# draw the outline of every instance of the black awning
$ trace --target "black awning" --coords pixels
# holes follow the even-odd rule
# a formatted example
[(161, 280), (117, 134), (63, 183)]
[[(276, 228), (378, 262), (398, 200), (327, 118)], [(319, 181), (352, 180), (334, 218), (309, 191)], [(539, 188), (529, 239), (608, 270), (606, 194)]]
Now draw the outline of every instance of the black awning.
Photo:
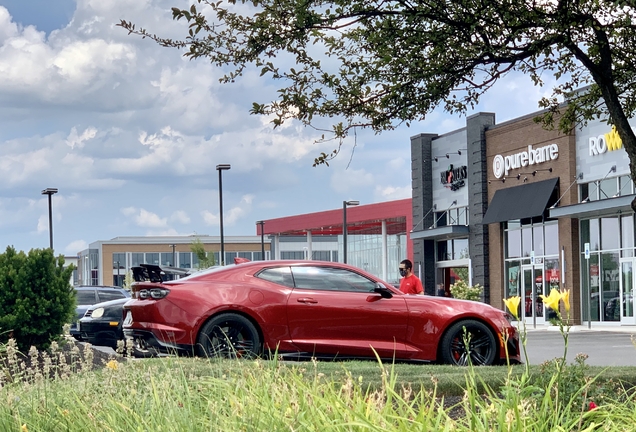
[(506, 221), (540, 216), (545, 210), (558, 182), (558, 177), (534, 183), (530, 183), (496, 191), (483, 219), (482, 224), (496, 223)]

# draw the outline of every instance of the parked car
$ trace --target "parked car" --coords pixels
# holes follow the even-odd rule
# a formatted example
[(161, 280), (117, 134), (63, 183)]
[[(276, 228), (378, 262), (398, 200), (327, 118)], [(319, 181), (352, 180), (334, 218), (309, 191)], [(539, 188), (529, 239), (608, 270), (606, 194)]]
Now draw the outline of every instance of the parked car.
[[(145, 265), (132, 271), (136, 281), (132, 286), (133, 298), (125, 304), (124, 334), (132, 339), (137, 349), (233, 358), (266, 355), (274, 352), (282, 356), (327, 358), (375, 358), (375, 354), (385, 359), (432, 362), (466, 365), (469, 361), (476, 365), (489, 365), (505, 362), (507, 353), (512, 363), (520, 360), (518, 331), (510, 323), (511, 317), (503, 311), (479, 302), (421, 295), (407, 295), (371, 274), (350, 265), (332, 262), (290, 260), (249, 262), (210, 269), (175, 281), (162, 281), (158, 267)], [(465, 328), (468, 346), (464, 343)]]
[(70, 333), (76, 340), (82, 340), (78, 329), (78, 321), (82, 318), (89, 307), (98, 303), (117, 299), (130, 298), (131, 296), (130, 292), (122, 288), (114, 286), (75, 286), (76, 296), (76, 320), (71, 324)]
[(118, 299), (100, 303), (90, 306), (84, 315), (78, 322), (78, 330), (80, 334), (80, 339), (95, 346), (105, 346), (117, 349), (118, 341), (124, 340), (124, 336), (122, 326), (124, 309), (123, 311), (123, 305), (131, 298), (126, 297)]

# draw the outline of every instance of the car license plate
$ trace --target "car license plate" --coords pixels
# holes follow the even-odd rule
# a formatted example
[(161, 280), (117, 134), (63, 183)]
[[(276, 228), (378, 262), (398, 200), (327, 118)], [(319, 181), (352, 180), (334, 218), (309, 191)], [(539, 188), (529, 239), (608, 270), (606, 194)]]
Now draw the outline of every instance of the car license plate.
[(123, 323), (124, 326), (132, 324), (132, 316), (131, 311), (127, 311), (126, 316)]

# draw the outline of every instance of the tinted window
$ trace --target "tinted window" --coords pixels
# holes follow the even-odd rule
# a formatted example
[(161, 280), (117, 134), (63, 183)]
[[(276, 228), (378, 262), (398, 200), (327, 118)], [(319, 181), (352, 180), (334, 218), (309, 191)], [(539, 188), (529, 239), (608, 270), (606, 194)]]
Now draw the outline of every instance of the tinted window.
[(290, 269), (289, 267), (279, 267), (277, 268), (271, 268), (265, 269), (258, 274), (257, 277), (278, 284), (290, 287), (293, 287), (293, 282)]
[(118, 290), (113, 289), (111, 290), (98, 290), (99, 302), (109, 301), (111, 300), (120, 299), (126, 297), (122, 292)]
[(317, 290), (344, 291), (367, 292), (372, 292), (376, 286), (375, 282), (364, 277), (354, 272), (345, 269), (320, 267), (301, 266), (303, 267), (292, 267), (292, 272), (296, 288), (312, 289)]
[(77, 304), (80, 305), (91, 305), (96, 303), (95, 290), (90, 289), (92, 290), (80, 290), (76, 292), (76, 296)]

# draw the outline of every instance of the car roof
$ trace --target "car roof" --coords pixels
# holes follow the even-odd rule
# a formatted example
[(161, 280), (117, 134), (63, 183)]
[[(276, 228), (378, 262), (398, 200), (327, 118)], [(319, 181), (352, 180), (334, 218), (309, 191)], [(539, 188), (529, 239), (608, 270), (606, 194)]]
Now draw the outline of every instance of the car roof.
[(125, 303), (131, 300), (132, 299), (128, 297), (124, 297), (124, 298), (117, 299), (98, 303), (89, 306), (87, 310), (94, 310), (99, 307), (107, 307), (116, 305), (120, 303), (123, 305)]

